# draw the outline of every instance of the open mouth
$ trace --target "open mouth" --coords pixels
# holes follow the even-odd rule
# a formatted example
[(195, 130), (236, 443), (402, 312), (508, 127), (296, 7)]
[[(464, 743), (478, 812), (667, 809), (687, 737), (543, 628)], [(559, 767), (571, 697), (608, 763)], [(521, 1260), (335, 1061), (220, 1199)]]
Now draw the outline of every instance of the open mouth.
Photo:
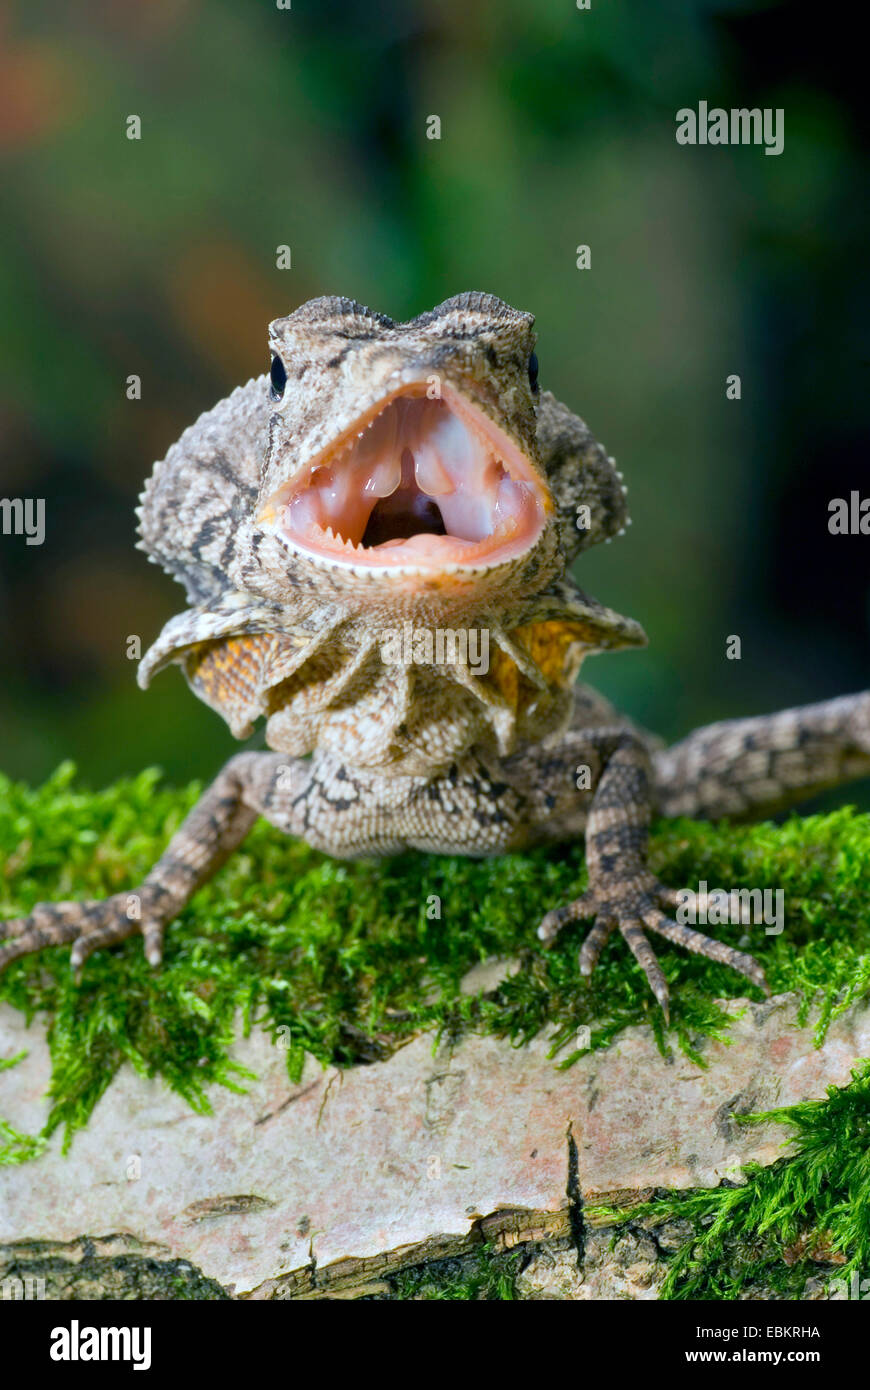
[(538, 538), (553, 504), (525, 455), (483, 414), (446, 387), (443, 399), (429, 400), (421, 386), (391, 398), (359, 431), (313, 463), (304, 477), (295, 479), (278, 503), (276, 522), (284, 536), (296, 546), (324, 558), (356, 565), (441, 567), (498, 563), (528, 550)]

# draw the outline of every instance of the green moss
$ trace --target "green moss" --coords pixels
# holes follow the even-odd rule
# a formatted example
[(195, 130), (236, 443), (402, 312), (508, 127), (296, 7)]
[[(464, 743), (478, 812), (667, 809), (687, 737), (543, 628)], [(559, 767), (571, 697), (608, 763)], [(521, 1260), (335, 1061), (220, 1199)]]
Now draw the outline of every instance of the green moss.
[(404, 1271), (387, 1279), (391, 1289), (389, 1297), (398, 1300), (433, 1301), (514, 1301), (518, 1298), (516, 1283), (523, 1257), (520, 1251), (501, 1251), (487, 1244), (461, 1258), (435, 1261)]
[[(34, 1139), (0, 1130), (0, 1163), (32, 1157), (45, 1137), (62, 1124), (68, 1137), (82, 1124), (124, 1060), (145, 1076), (159, 1075), (199, 1110), (208, 1111), (208, 1085), (242, 1086), (248, 1076), (227, 1058), (237, 1009), (287, 1043), (288, 1070), (298, 1078), (305, 1053), (344, 1065), (385, 1057), (403, 1038), (429, 1027), (455, 1034), (472, 1028), (510, 1038), (517, 1046), (546, 1028), (559, 1066), (577, 1059), (577, 1029), (590, 1026), (592, 1047), (604, 1045), (629, 1023), (651, 1022), (661, 1048), (678, 1047), (703, 1064), (698, 1040), (727, 1035), (728, 1019), (714, 998), (745, 994), (746, 982), (724, 967), (655, 942), (673, 994), (669, 1033), (629, 952), (618, 942), (608, 946), (590, 985), (578, 976), (577, 949), (586, 926), (577, 923), (548, 951), (537, 942), (534, 929), (546, 909), (581, 892), (586, 879), (581, 845), (479, 861), (409, 854), (385, 861), (335, 862), (259, 823), (240, 851), (169, 928), (164, 966), (152, 972), (136, 939), (90, 958), (76, 983), (64, 949), (15, 962), (0, 979), (0, 996), (29, 1015), (47, 1014), (52, 1057), (51, 1112), (44, 1135)], [(751, 949), (763, 962), (773, 991), (800, 989), (805, 1015), (814, 1003), (819, 1041), (833, 1017), (870, 987), (870, 901), (862, 885), (870, 868), (870, 819), (846, 809), (827, 815), (744, 828), (668, 821), (655, 827), (651, 865), (670, 884), (785, 889), (786, 929), (776, 938), (751, 927)], [(95, 793), (76, 788), (68, 764), (38, 790), (0, 781), (0, 918), (21, 915), (39, 900), (102, 896), (139, 883), (201, 790), (170, 790), (153, 770)], [(490, 956), (518, 957), (522, 967), (490, 997), (462, 995), (458, 984), (470, 966)], [(745, 928), (723, 925), (715, 934), (736, 944)], [(440, 919), (426, 914), (433, 897), (440, 899)]]
[[(24, 1136), (0, 1117), (0, 1165), (18, 1163), (37, 1156), (45, 1147), (45, 1139), (39, 1136)], [(10, 1069), (24, 1059), (27, 1054), (24, 1049), (10, 1058), (0, 1058), (0, 1073)]]
[(824, 1269), (823, 1281), (865, 1279), (870, 1269), (870, 1065), (853, 1072), (853, 1082), (843, 1089), (829, 1088), (827, 1100), (810, 1101), (760, 1115), (734, 1118), (745, 1125), (773, 1119), (787, 1123), (793, 1131), (792, 1153), (767, 1168), (749, 1164), (743, 1171), (746, 1184), (683, 1192), (667, 1192), (628, 1213), (602, 1207), (589, 1210), (600, 1219), (657, 1225), (677, 1217), (689, 1222), (694, 1233), (674, 1254), (660, 1295), (664, 1298), (718, 1300), (751, 1297), (758, 1291), (786, 1299), (800, 1298), (808, 1277)]

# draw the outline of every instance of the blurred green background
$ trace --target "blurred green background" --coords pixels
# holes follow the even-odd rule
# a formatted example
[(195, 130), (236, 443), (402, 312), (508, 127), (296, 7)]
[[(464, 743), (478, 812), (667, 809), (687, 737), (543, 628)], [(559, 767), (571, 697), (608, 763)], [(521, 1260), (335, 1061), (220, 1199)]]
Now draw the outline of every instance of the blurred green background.
[[(486, 289), (537, 315), (542, 382), (582, 413), (627, 473), (634, 524), (625, 538), (582, 559), (577, 572), (585, 588), (646, 625), (649, 650), (590, 660), (584, 674), (644, 722), (673, 737), (702, 721), (826, 697), (867, 683), (869, 539), (828, 535), (828, 499), (870, 485), (867, 466), (868, 244), (866, 75), (859, 40), (815, 5), (596, 0), (583, 12), (570, 0), (430, 0), (429, 4), (296, 0), (288, 12), (265, 0), (102, 0), (102, 4), (12, 6), (0, 55), (2, 193), (1, 495), (46, 498), (45, 545), (0, 536), (0, 767), (33, 781), (70, 756), (93, 784), (156, 762), (174, 779), (211, 775), (235, 745), (217, 716), (196, 701), (173, 670), (139, 693), (126, 638), (138, 633), (144, 649), (182, 602), (182, 591), (133, 549), (135, 499), (153, 462), (201, 411), (267, 365), (266, 322), (320, 293), (349, 294), (396, 318), (411, 316), (463, 289)], [(759, 147), (678, 147), (674, 113), (703, 99), (713, 105), (785, 108), (785, 153), (771, 158)], [(741, 374), (742, 400), (726, 401), (725, 377)], [(727, 635), (742, 636), (742, 661), (725, 660)], [(590, 244), (592, 270), (576, 269), (575, 247)], [(126, 400), (126, 377), (142, 377), (142, 400)], [(125, 138), (127, 115), (141, 116), (142, 140)], [(292, 247), (292, 270), (276, 269), (278, 245)], [(429, 114), (441, 116), (442, 140), (425, 138)]]

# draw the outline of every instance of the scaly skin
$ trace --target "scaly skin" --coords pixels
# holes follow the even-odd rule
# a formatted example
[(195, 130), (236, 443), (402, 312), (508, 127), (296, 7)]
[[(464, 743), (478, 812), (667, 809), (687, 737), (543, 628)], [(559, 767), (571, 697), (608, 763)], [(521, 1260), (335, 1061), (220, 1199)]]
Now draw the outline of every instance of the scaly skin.
[[(165, 927), (242, 841), (258, 816), (336, 857), (389, 854), (406, 848), (482, 856), (585, 834), (590, 887), (582, 898), (548, 912), (538, 930), (545, 942), (578, 917), (594, 921), (580, 955), (581, 973), (590, 975), (611, 932), (620, 931), (667, 1015), (668, 990), (648, 933), (725, 963), (766, 991), (764, 974), (755, 959), (671, 920), (675, 897), (646, 867), (651, 815), (763, 815), (826, 787), (870, 774), (870, 693), (699, 730), (668, 750), (575, 680), (587, 653), (644, 644), (641, 628), (578, 590), (567, 569), (579, 551), (623, 531), (627, 521), (622, 477), (579, 417), (535, 385), (533, 319), (489, 295), (463, 294), (403, 325), (342, 298), (317, 299), (271, 325), (272, 372), (237, 390), (196, 422), (154, 469), (140, 507), (142, 548), (185, 586), (191, 606), (168, 624), (139, 667), (142, 686), (166, 663), (180, 664), (194, 692), (221, 713), (239, 738), (265, 717), (268, 752), (233, 756), (198, 803), (139, 889), (100, 902), (40, 904), (27, 917), (0, 925), (0, 966), (48, 945), (70, 943), (76, 969), (97, 949), (141, 932), (149, 962), (160, 963)], [(355, 513), (381, 474), (362, 471), (365, 447), (395, 425), (396, 458), (406, 440), (417, 470), (421, 450), (447, 418), (458, 436), (446, 451), (450, 494), (467, 485), (469, 513), (489, 507), (470, 540), (465, 521), (395, 522), (434, 504), (402, 476), (398, 492), (379, 492), (388, 511)], [(463, 658), (439, 666), (424, 649), (409, 665), (385, 659), (385, 633), (410, 628), (486, 631), (491, 643), (488, 671)], [(287, 503), (335, 506), (339, 536), (288, 521)], [(414, 534), (414, 528), (439, 535), (423, 548), (373, 549), (386, 537)], [(470, 483), (461, 483), (463, 449), (475, 460)]]

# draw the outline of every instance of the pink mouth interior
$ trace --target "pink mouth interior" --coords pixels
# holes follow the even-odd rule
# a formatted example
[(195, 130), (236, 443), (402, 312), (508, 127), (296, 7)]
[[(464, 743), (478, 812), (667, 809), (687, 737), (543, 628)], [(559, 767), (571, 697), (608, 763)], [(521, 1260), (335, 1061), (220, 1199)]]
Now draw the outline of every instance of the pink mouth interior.
[(278, 525), (295, 544), (325, 557), (378, 566), (469, 564), (522, 552), (534, 542), (543, 527), (545, 507), (543, 490), (526, 458), (483, 417), (457, 401), (430, 400), (420, 394), (395, 397), (353, 440), (308, 473), (285, 499)]

